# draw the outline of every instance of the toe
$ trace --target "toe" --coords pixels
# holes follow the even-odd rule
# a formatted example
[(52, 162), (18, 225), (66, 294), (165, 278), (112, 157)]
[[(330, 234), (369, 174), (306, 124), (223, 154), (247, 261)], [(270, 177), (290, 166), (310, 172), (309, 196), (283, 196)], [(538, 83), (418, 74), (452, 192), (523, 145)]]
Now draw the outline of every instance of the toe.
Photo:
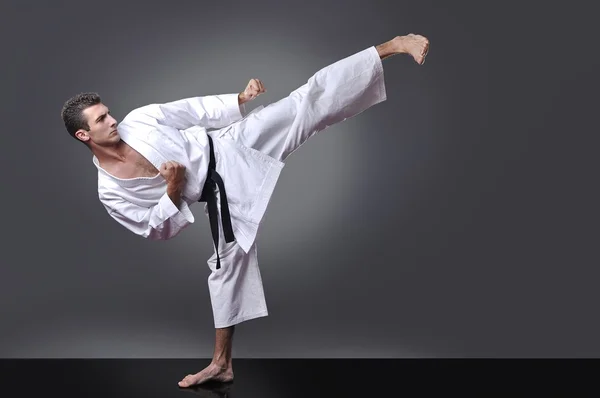
[(183, 378), (178, 384), (182, 387), (188, 387), (191, 383), (193, 377), (194, 376), (190, 374)]

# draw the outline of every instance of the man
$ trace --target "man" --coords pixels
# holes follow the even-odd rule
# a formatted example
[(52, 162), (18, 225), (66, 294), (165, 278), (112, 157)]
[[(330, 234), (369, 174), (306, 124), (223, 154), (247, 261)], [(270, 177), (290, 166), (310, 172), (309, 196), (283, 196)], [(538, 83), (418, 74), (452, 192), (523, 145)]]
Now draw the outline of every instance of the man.
[(134, 233), (153, 240), (166, 240), (174, 237), (195, 220), (188, 206), (197, 201), (206, 201), (216, 253), (207, 261), (211, 271), (208, 282), (216, 332), (214, 356), (210, 364), (199, 373), (187, 375), (178, 383), (183, 388), (213, 380), (225, 382), (233, 380), (231, 349), (235, 324), (268, 315), (257, 258), (256, 235), (286, 158), (314, 134), (355, 115), (386, 99), (382, 60), (397, 54), (410, 54), (418, 64), (423, 64), (429, 48), (429, 41), (421, 35), (408, 34), (366, 49), (319, 70), (306, 83), (281, 100), (246, 115), (244, 104), (266, 91), (260, 79), (252, 79), (242, 93), (197, 97), (140, 107), (127, 114), (119, 125), (96, 93), (81, 93), (66, 102), (61, 114), (68, 132), (87, 146), (93, 153), (93, 162), (97, 168), (99, 199), (113, 219)]

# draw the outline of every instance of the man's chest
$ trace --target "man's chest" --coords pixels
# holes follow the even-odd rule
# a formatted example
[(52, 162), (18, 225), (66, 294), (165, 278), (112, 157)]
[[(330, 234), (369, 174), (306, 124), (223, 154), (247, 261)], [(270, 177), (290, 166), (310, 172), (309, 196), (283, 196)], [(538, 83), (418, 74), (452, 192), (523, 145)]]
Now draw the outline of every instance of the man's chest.
[(144, 177), (151, 177), (156, 176), (160, 171), (144, 157), (137, 152), (131, 164), (132, 164), (132, 172), (140, 174), (139, 176)]
[(108, 171), (116, 177), (123, 179), (127, 179), (143, 177), (154, 177), (160, 172), (157, 168), (139, 153), (133, 151), (128, 157), (126, 162), (121, 163), (116, 167)]

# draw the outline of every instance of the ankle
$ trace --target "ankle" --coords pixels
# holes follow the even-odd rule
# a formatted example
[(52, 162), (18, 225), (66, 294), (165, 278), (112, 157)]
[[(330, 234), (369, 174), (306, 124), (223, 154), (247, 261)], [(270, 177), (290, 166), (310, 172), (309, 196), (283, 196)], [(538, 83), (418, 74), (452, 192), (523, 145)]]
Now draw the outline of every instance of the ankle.
[(213, 359), (211, 362), (211, 365), (223, 370), (227, 369), (230, 367), (231, 361), (224, 357), (218, 357)]

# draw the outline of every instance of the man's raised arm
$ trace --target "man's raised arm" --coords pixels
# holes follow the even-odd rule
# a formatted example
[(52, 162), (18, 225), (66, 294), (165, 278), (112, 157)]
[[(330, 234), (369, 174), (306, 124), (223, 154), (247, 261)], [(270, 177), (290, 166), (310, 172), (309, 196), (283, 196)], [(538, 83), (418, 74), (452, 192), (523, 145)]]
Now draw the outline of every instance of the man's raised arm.
[(134, 110), (130, 113), (144, 114), (155, 119), (161, 124), (182, 130), (195, 126), (213, 129), (221, 128), (231, 124), (243, 118), (245, 113), (244, 103), (252, 100), (265, 91), (259, 79), (251, 79), (244, 91), (238, 94), (227, 94), (193, 97), (187, 98), (165, 103), (147, 105)]

